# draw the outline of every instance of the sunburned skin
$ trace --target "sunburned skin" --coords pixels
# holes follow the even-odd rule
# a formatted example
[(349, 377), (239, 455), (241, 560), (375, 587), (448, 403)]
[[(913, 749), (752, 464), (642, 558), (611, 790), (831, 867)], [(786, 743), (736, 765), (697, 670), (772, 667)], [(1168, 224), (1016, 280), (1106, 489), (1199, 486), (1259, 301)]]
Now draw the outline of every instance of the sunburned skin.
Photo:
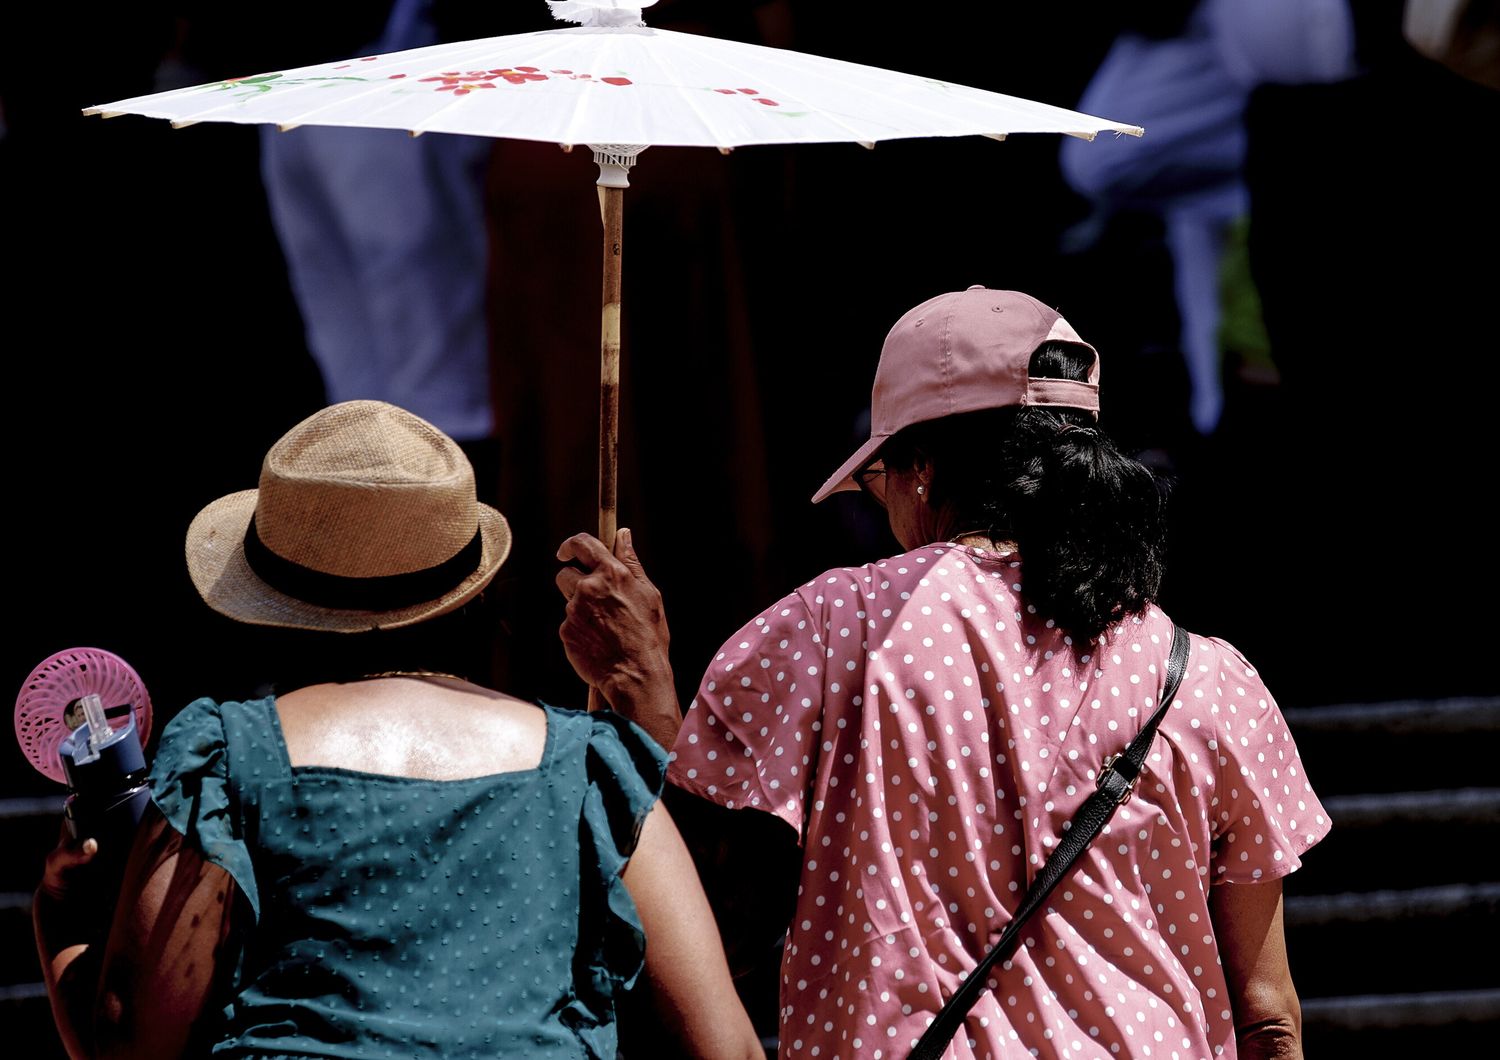
[(325, 766), (377, 774), (437, 780), (457, 780), (537, 768), (547, 739), (544, 711), (534, 705), (450, 676), (432, 674), (391, 676), (341, 684), (330, 683), (308, 686), (277, 698), (277, 710), (292, 767)]

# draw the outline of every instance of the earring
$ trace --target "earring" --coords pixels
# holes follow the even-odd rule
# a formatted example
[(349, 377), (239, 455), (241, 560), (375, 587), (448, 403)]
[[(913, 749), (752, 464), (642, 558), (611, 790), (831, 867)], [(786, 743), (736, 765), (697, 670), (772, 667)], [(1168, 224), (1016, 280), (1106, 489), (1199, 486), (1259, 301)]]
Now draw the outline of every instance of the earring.
[(925, 495), (925, 487), (921, 485), (918, 485), (916, 491), (919, 496)]

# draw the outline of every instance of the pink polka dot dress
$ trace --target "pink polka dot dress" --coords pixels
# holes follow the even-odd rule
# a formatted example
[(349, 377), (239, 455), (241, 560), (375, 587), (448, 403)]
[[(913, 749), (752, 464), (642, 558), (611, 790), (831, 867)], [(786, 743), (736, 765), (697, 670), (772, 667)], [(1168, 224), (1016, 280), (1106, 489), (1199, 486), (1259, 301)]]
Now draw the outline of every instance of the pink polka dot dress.
[[(722, 805), (771, 812), (797, 830), (805, 860), (782, 970), (781, 1057), (903, 1058), (964, 975), (975, 967), (1088, 793), (1104, 756), (1123, 750), (1155, 708), (1170, 646), (1171, 622), (1155, 607), (1110, 629), (1095, 645), (1078, 644), (1023, 603), (1020, 558), (940, 543), (868, 566), (828, 571), (773, 605), (732, 637), (709, 667), (671, 755), (669, 781)], [(1024, 946), (999, 969), (947, 1052), (948, 1057), (1146, 1057), (1176, 1060), (1235, 1056), (1234, 1023), (1208, 911), (1209, 888), (1279, 877), (1298, 867), (1301, 854), (1324, 836), (1331, 824), (1308, 782), (1282, 715), (1254, 670), (1228, 643), (1193, 636), (1187, 675), (1159, 731), (1137, 789), (1024, 931)]]

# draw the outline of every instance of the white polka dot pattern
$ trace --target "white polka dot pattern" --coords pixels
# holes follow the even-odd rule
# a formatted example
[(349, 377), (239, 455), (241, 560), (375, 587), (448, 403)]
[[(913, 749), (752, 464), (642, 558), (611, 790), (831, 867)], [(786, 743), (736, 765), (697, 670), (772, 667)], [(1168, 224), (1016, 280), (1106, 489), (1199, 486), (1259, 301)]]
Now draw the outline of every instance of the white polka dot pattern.
[[(1022, 601), (1020, 560), (953, 545), (932, 545), (873, 565), (828, 571), (769, 608), (730, 639), (709, 667), (672, 753), (668, 780), (727, 807), (764, 809), (787, 821), (803, 839), (804, 869), (782, 970), (781, 1056), (903, 1058), (923, 1029), (985, 950), (1086, 796), (1104, 756), (1122, 750), (1154, 709), (1170, 644), (1171, 622), (1155, 608), (1110, 630), (1093, 646), (1076, 644)], [(1194, 637), (1188, 670), (1136, 790), (1027, 929), (1025, 947), (995, 975), (947, 1056), (1208, 1058), (1234, 1053), (1233, 1022), (1208, 912), (1209, 887), (1284, 876), (1329, 828), (1280, 712), (1252, 667), (1223, 641)]]

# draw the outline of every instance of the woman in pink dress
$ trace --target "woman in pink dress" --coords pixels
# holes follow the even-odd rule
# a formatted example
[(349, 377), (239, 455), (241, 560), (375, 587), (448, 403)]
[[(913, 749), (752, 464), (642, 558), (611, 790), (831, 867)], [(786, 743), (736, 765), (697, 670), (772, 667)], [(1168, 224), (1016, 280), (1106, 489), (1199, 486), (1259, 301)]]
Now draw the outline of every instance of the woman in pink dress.
[[(884, 507), (903, 554), (866, 566), (828, 570), (775, 603), (723, 644), (684, 717), (675, 698), (662, 607), (623, 530), (612, 555), (586, 534), (564, 543), (559, 586), (570, 601), (562, 635), (575, 669), (671, 750), (672, 811), (691, 838), (732, 957), (784, 930), (779, 1051), (782, 1057), (902, 1058), (992, 944), (1113, 754), (1121, 753), (1154, 711), (1162, 691), (1174, 624), (1155, 606), (1164, 540), (1164, 492), (1149, 469), (1120, 453), (1098, 429), (1098, 356), (1055, 311), (1025, 294), (974, 288), (933, 298), (905, 314), (886, 338), (872, 394), (872, 435), (813, 498), (859, 486)], [(1298, 1004), (1285, 957), (1280, 880), (1330, 828), (1277, 706), (1252, 666), (1225, 641), (1192, 635), (1188, 667), (1133, 792), (1024, 930), (1014, 958), (997, 965), (946, 1056), (1173, 1059), (1300, 1055)]]

